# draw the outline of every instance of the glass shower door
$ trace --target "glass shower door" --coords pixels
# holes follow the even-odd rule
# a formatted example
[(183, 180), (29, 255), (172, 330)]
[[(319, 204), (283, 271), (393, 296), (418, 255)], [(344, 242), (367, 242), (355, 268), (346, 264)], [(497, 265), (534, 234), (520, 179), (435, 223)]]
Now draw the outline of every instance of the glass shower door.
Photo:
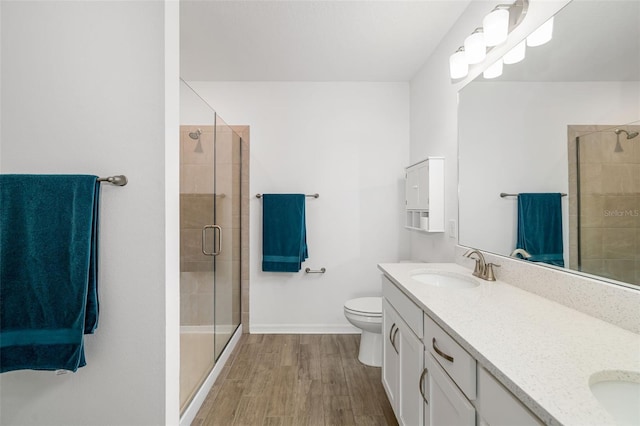
[(219, 243), (221, 249), (215, 260), (215, 293), (214, 297), (215, 305), (215, 359), (219, 357), (240, 323), (240, 300), (241, 266), (240, 262), (241, 246), (241, 216), (240, 212), (241, 202), (241, 140), (237, 133), (218, 116), (216, 116), (215, 143), (215, 200), (214, 213), (216, 226), (220, 226), (221, 231)]
[(205, 381), (215, 362), (215, 317), (214, 313), (215, 271), (215, 256), (206, 255), (214, 249), (216, 233), (210, 226), (215, 224), (215, 164), (215, 112), (185, 83), (181, 81), (180, 176), (180, 367), (180, 407), (182, 413)]
[(240, 262), (241, 248), (241, 139), (190, 86), (181, 80), (180, 185), (180, 233), (181, 237), (180, 264), (181, 353), (180, 390), (180, 405), (182, 414), (202, 386), (240, 323), (241, 313), (241, 266)]

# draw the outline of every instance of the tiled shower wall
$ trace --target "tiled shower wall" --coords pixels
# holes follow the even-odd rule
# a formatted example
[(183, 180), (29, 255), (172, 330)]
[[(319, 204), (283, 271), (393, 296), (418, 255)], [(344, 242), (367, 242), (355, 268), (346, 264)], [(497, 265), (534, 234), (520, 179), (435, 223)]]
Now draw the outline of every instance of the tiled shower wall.
[[(628, 141), (624, 133), (618, 138), (623, 152), (615, 152), (617, 136), (614, 132), (615, 126), (569, 126), (569, 166), (570, 188), (569, 200), (570, 252), (570, 269), (578, 269), (578, 250), (581, 251), (581, 271), (629, 283), (640, 285), (640, 136)], [(578, 248), (578, 216), (576, 192), (578, 182), (580, 186), (580, 234), (581, 244)], [(580, 176), (577, 175), (576, 158), (576, 136), (580, 136)], [(619, 126), (629, 132), (640, 131), (640, 126)]]
[[(181, 221), (181, 325), (214, 325), (214, 308), (217, 321), (228, 324), (240, 322), (241, 310), (246, 309), (248, 322), (248, 305), (240, 307), (241, 286), (232, 283), (240, 283), (247, 288), (246, 297), (248, 301), (248, 252), (243, 241), (248, 239), (248, 208), (249, 130), (247, 126), (234, 126), (235, 134), (225, 127), (219, 126), (217, 130), (216, 188), (218, 200), (215, 223), (214, 218), (214, 188), (213, 184), (214, 166), (213, 144), (214, 136), (214, 126), (181, 126)], [(202, 254), (201, 235), (203, 224), (220, 224), (224, 231), (222, 253), (215, 258), (216, 278), (216, 296), (214, 300), (214, 258)], [(202, 152), (196, 152), (197, 142), (188, 136), (189, 132), (194, 132), (199, 128), (202, 132), (200, 139)], [(231, 203), (231, 199), (241, 194), (242, 216), (238, 203)], [(209, 239), (205, 242), (209, 248), (213, 248), (213, 241)], [(242, 137), (241, 156), (238, 137)], [(208, 231), (207, 238), (212, 238), (214, 232)], [(242, 251), (242, 256), (236, 255)]]

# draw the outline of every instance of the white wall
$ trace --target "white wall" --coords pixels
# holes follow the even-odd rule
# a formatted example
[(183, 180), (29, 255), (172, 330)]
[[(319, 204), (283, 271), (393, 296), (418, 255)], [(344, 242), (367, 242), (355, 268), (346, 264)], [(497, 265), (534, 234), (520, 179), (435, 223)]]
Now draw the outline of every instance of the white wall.
[[(483, 17), (492, 10), (496, 3), (490, 1), (478, 0), (472, 2), (411, 82), (411, 163), (415, 162), (430, 156), (445, 156), (445, 224), (448, 231), (450, 220), (458, 221), (458, 190), (457, 147), (458, 121), (457, 117), (458, 91), (479, 74), (487, 66), (482, 64), (471, 68), (468, 78), (453, 84), (449, 76), (449, 57), (463, 43), (465, 38), (477, 27), (481, 26)], [(545, 21), (569, 1), (555, 0), (535, 1), (531, 0), (526, 19), (511, 34), (508, 42), (488, 53), (485, 64), (490, 64), (520, 41), (532, 30)], [(427, 234), (415, 232), (411, 236), (411, 258), (415, 260), (428, 261), (452, 261), (458, 236), (447, 233), (441, 234)]]
[[(638, 82), (570, 82), (552, 83), (504, 82), (484, 82), (468, 85), (460, 94), (460, 151), (460, 244), (507, 255), (515, 248), (517, 229), (517, 198), (500, 199), (498, 193), (539, 192), (569, 192), (567, 136), (567, 124), (610, 125), (627, 123), (638, 119)], [(563, 221), (565, 264), (568, 265), (569, 221), (568, 197), (563, 199)], [(481, 176), (482, 185), (476, 184)], [(511, 111), (523, 111), (516, 114)]]
[[(402, 214), (404, 167), (408, 164), (409, 114), (409, 88), (407, 83), (396, 83), (190, 82), (193, 88), (230, 124), (251, 125), (250, 172), (250, 279), (250, 328), (252, 332), (331, 332), (354, 331), (343, 316), (343, 303), (350, 298), (380, 294), (380, 274), (376, 266), (379, 262), (396, 261), (408, 254), (407, 234), (402, 228)], [(326, 274), (284, 273), (266, 273), (261, 271), (262, 224), (262, 205), (255, 193), (320, 193), (319, 199), (307, 199), (307, 232), (310, 258), (302, 265), (313, 269), (327, 268)]]
[[(99, 283), (100, 317), (97, 333), (85, 337), (86, 366), (76, 373), (57, 376), (52, 372), (16, 371), (0, 375), (0, 423), (4, 425), (153, 425), (178, 423), (178, 356), (176, 352), (178, 311), (177, 284), (177, 158), (165, 160), (165, 136), (176, 144), (167, 148), (168, 155), (177, 154), (177, 32), (174, 24), (171, 34), (164, 33), (165, 19), (175, 23), (176, 15), (165, 17), (165, 5), (162, 1), (92, 2), (2, 2), (1, 142), (2, 156), (0, 167), (3, 173), (85, 173), (101, 175), (126, 174), (130, 183), (122, 188), (103, 183), (101, 205), (101, 227)], [(165, 101), (175, 103), (175, 109), (165, 111)], [(172, 53), (165, 57), (165, 36)]]

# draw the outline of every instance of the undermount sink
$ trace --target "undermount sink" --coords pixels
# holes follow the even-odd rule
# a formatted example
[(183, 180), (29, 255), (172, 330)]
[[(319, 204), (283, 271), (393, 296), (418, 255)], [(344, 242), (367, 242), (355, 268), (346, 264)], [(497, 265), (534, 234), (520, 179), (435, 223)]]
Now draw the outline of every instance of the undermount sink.
[(636, 373), (626, 373), (624, 378), (609, 379), (605, 379), (603, 373), (592, 376), (590, 387), (592, 393), (600, 403), (612, 416), (618, 425), (640, 425), (640, 374)]
[(422, 283), (437, 287), (461, 289), (477, 287), (480, 283), (472, 277), (452, 272), (428, 270), (419, 269), (421, 270), (415, 270), (410, 273), (412, 279)]

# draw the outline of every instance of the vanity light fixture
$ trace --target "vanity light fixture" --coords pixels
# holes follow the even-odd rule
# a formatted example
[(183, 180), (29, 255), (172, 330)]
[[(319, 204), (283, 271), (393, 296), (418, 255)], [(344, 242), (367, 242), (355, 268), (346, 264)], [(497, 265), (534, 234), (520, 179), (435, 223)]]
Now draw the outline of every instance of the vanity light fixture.
[(490, 47), (499, 45), (505, 42), (507, 38), (509, 29), (509, 19), (510, 15), (509, 11), (510, 5), (499, 5), (494, 8), (494, 10), (484, 17), (483, 22), (484, 37), (486, 45)]
[(468, 73), (469, 67), (465, 57), (465, 49), (461, 46), (454, 54), (450, 56), (449, 62), (450, 68), (450, 75), (451, 79), (457, 79), (466, 77)]
[(486, 55), (486, 46), (483, 29), (480, 27), (475, 29), (473, 33), (466, 38), (464, 42), (464, 49), (466, 61), (469, 64), (476, 64), (481, 62), (485, 59)]
[(553, 24), (554, 18), (552, 17), (543, 24), (526, 38), (527, 44), (528, 46), (533, 47), (542, 45), (546, 43), (552, 39), (553, 31)]
[(513, 64), (517, 63), (521, 61), (525, 58), (526, 46), (526, 40), (523, 41), (516, 45), (508, 52), (503, 56), (503, 60), (504, 64)]
[(485, 69), (483, 73), (483, 77), (486, 79), (490, 79), (495, 78), (501, 75), (502, 75), (503, 69), (503, 60), (504, 59), (500, 58), (498, 60), (486, 69)]

